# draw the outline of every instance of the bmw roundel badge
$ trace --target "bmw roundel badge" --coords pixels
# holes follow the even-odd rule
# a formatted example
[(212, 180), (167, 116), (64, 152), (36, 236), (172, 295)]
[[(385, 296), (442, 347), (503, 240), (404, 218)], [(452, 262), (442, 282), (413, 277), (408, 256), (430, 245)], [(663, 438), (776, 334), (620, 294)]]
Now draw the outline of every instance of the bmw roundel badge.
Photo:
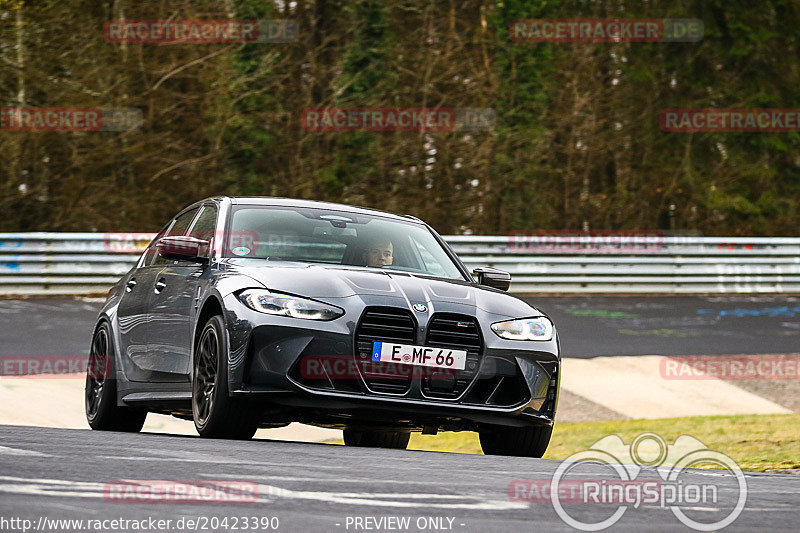
[(426, 312), (428, 308), (427, 307), (426, 305), (422, 304), (414, 304), (413, 307), (414, 310), (421, 313)]

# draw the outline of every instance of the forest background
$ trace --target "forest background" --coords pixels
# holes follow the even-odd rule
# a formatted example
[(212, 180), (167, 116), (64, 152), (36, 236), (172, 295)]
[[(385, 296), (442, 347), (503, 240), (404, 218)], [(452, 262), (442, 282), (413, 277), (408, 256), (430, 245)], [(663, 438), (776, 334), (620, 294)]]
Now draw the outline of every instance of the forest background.
[[(650, 0), (637, 2), (620, 0), (308, 0), (268, 2), (252, 0), (192, 1), (0, 0), (0, 105), (4, 107), (133, 107), (143, 111), (143, 127), (127, 132), (0, 132), (0, 231), (147, 231), (159, 229), (177, 210), (201, 198), (220, 194), (281, 196), (349, 203), (419, 216), (444, 234), (499, 234), (532, 229), (654, 229), (710, 235), (799, 235), (800, 137), (798, 133), (668, 133), (660, 130), (659, 113), (666, 108), (800, 108), (800, 2), (792, 0)], [(530, 43), (511, 40), (508, 23), (519, 18), (695, 18), (704, 21), (704, 38), (697, 42)], [(103, 34), (104, 22), (116, 19), (229, 19), (291, 19), (299, 25), (297, 41), (285, 43), (168, 44), (108, 42)], [(490, 131), (314, 132), (300, 126), (304, 108), (399, 107), (492, 108), (498, 120)]]

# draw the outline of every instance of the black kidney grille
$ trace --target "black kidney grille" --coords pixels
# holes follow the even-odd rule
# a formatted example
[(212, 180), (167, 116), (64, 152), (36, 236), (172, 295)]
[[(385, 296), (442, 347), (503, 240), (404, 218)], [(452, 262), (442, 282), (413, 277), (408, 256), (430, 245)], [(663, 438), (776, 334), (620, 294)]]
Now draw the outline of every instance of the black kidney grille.
[(373, 342), (378, 341), (407, 344), (414, 344), (415, 338), (416, 323), (410, 312), (402, 309), (385, 307), (367, 308), (356, 331), (357, 358), (366, 383), (370, 390), (383, 393), (402, 394), (408, 391), (411, 383), (411, 378), (408, 365), (398, 365), (394, 363), (371, 363), (371, 357)]
[(426, 345), (434, 347), (449, 348), (467, 351), (466, 368), (445, 377), (450, 379), (436, 379), (436, 376), (422, 378), (422, 392), (428, 396), (440, 398), (455, 398), (460, 396), (475, 376), (479, 368), (482, 349), (482, 340), (477, 320), (473, 317), (465, 315), (437, 313), (432, 318), (428, 326)]

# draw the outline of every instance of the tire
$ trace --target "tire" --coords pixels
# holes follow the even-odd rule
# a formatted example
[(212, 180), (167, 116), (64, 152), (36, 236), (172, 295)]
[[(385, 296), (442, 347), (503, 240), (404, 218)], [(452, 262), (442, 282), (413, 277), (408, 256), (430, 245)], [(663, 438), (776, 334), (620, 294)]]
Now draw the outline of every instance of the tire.
[(498, 455), (542, 458), (549, 444), (552, 433), (552, 426), (532, 426), (520, 427), (492, 426), (478, 431), (482, 450), (485, 455)]
[(348, 446), (385, 448), (396, 449), (406, 449), (409, 442), (410, 436), (410, 432), (394, 431), (365, 431), (346, 429), (343, 432), (344, 443)]
[(139, 432), (143, 427), (147, 414), (146, 410), (117, 405), (117, 393), (114, 363), (115, 359), (110, 328), (107, 322), (102, 322), (97, 328), (93, 336), (87, 370), (85, 389), (85, 410), (88, 423), (93, 430), (132, 432)]
[(192, 412), (196, 429), (201, 437), (248, 440), (252, 438), (258, 428), (258, 413), (252, 406), (229, 397), (227, 364), (228, 347), (224, 324), (221, 316), (217, 315), (210, 318), (201, 331), (194, 349), (192, 380)]

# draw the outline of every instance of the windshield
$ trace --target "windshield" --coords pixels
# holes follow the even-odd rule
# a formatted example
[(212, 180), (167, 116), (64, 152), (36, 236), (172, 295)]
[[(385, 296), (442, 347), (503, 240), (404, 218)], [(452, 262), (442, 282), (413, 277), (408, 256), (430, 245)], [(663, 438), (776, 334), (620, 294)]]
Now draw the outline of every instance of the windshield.
[(406, 272), (460, 280), (466, 279), (427, 227), (417, 223), (394, 220), (384, 217), (321, 209), (254, 206), (234, 206), (224, 252), (225, 257), (258, 258), (271, 260), (346, 265)]

